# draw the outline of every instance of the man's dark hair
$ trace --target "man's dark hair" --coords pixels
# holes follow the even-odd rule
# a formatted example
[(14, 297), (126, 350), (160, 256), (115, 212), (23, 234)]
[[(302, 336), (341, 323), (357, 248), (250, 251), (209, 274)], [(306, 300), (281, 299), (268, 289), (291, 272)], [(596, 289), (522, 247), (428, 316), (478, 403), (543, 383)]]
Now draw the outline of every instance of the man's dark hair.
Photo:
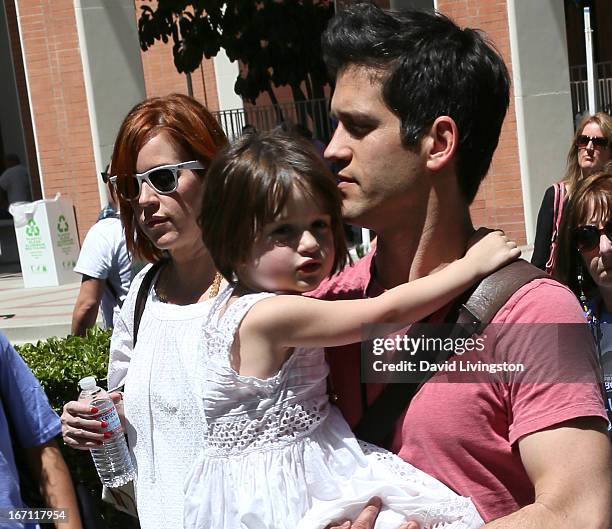
[(471, 202), (488, 170), (499, 139), (502, 123), (508, 107), (510, 81), (507, 69), (498, 52), (477, 30), (466, 28), (462, 30), (446, 16), (415, 10), (397, 12), (383, 10), (372, 4), (362, 3), (347, 7), (332, 19), (322, 38), (324, 59), (332, 76), (351, 66), (371, 68), (374, 77), (382, 82), (382, 95), (386, 105), (400, 118), (402, 143), (407, 147), (417, 145), (423, 134), (438, 116), (448, 115), (455, 121), (459, 130), (459, 142), (456, 161), (460, 189), (467, 201)]

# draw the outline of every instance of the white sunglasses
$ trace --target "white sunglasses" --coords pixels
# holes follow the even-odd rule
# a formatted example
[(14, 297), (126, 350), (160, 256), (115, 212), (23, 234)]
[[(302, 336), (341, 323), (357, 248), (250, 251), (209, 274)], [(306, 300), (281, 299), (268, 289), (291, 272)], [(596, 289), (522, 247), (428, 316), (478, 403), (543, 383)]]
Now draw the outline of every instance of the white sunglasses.
[(189, 170), (204, 169), (204, 165), (198, 161), (189, 161), (176, 164), (169, 164), (153, 168), (143, 173), (123, 176), (120, 179), (117, 175), (109, 177), (109, 182), (115, 186), (119, 194), (126, 200), (136, 200), (140, 195), (143, 180), (147, 182), (154, 191), (160, 194), (170, 194), (177, 190), (178, 182), (178, 171), (185, 169)]

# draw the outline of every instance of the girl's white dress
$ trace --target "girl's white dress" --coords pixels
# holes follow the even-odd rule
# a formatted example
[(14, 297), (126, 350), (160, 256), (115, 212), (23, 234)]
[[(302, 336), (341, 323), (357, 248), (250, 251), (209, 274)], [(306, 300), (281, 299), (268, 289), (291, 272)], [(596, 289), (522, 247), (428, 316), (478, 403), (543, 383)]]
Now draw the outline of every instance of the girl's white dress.
[(185, 485), (185, 529), (282, 529), (321, 529), (331, 521), (355, 517), (373, 495), (380, 497), (384, 506), (375, 528), (395, 529), (407, 519), (418, 521), (424, 528), (465, 529), (478, 527), (484, 523), (469, 498), (459, 496), (443, 484), (387, 451), (357, 440), (338, 410), (329, 403), (326, 382), (328, 371), (323, 349), (296, 349), (276, 376), (265, 380), (239, 375), (230, 365), (230, 350), (240, 323), (253, 304), (273, 294), (263, 293), (244, 296), (235, 301), (219, 319), (219, 313), (231, 294), (230, 287), (216, 298), (204, 328), (198, 377), (205, 433), (202, 439), (203, 449), (188, 474)]

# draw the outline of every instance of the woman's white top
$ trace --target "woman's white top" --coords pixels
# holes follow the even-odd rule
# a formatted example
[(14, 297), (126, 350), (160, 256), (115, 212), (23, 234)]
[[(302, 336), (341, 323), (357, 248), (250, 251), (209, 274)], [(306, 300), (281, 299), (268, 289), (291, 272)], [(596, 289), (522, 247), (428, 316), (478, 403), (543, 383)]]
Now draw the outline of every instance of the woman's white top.
[(297, 348), (276, 376), (263, 380), (238, 374), (230, 365), (230, 351), (238, 327), (249, 309), (258, 301), (272, 295), (264, 293), (240, 297), (219, 316), (231, 293), (229, 287), (216, 299), (204, 328), (199, 360), (199, 391), (206, 428), (202, 438), (203, 449), (188, 476), (186, 483), (185, 529), (297, 529), (324, 528), (329, 522), (357, 515), (372, 496), (382, 497), (384, 507), (375, 527), (395, 529), (406, 519), (418, 520), (423, 528), (465, 529), (479, 527), (483, 522), (470, 499), (457, 495), (440, 482), (387, 451), (357, 440), (338, 410), (329, 403), (326, 383), (328, 369), (322, 349)]
[(201, 448), (204, 430), (192, 384), (192, 375), (196, 364), (202, 325), (210, 310), (212, 300), (184, 306), (163, 303), (157, 298), (153, 286), (149, 291), (138, 333), (136, 348), (132, 346), (134, 310), (138, 290), (148, 266), (135, 277), (120, 313), (116, 319), (111, 345), (108, 379), (109, 389), (125, 382), (124, 397), (124, 409), (127, 425), (128, 442), (137, 470), (136, 499), (141, 529), (183, 529), (183, 485), (187, 471)]

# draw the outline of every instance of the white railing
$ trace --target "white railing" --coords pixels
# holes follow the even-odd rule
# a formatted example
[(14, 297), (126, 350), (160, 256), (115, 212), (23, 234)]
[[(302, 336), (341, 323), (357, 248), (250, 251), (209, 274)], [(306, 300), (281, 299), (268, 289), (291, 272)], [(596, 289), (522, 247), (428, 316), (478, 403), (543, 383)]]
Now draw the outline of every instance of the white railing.
[[(612, 115), (612, 61), (596, 63), (595, 67), (596, 77), (596, 106), (598, 111), (603, 111)], [(575, 66), (570, 68), (570, 83), (573, 112), (574, 116), (579, 116), (588, 111), (588, 99), (587, 82), (586, 65)]]
[(224, 130), (229, 138), (240, 136), (244, 127), (250, 125), (259, 131), (270, 130), (285, 121), (295, 124), (299, 123), (306, 126), (313, 132), (313, 136), (324, 141), (330, 138), (332, 130), (328, 112), (329, 101), (325, 99), (319, 99), (298, 102), (284, 103), (276, 105), (250, 106), (244, 108), (218, 111), (212, 113)]

